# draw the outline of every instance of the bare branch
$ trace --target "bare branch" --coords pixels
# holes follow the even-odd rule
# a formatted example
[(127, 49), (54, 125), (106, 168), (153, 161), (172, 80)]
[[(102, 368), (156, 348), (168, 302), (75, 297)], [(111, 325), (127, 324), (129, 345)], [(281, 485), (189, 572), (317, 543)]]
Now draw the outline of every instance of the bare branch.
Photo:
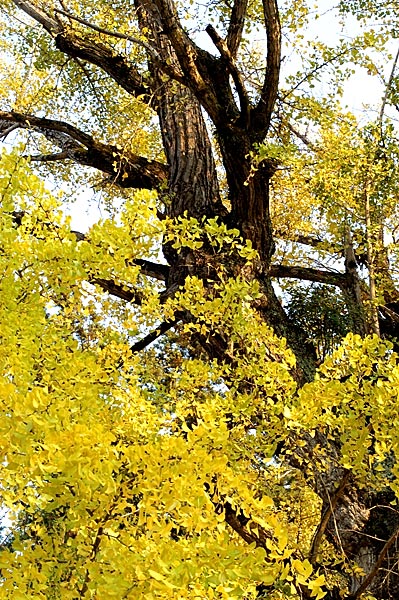
[(134, 264), (141, 267), (141, 273), (152, 278), (157, 279), (161, 281), (166, 281), (168, 277), (170, 269), (168, 265), (156, 263), (147, 260), (141, 259), (134, 259)]
[(138, 305), (142, 305), (142, 295), (139, 291), (130, 289), (128, 286), (117, 284), (112, 280), (107, 280), (102, 278), (94, 277), (89, 276), (88, 280), (91, 284), (100, 286), (99, 287), (103, 290), (107, 292), (111, 295), (119, 298), (128, 302)]
[(13, 0), (14, 4), (20, 9), (22, 10), (32, 18), (39, 23), (52, 35), (56, 35), (62, 31), (62, 26), (60, 22), (49, 15), (48, 12), (34, 4), (28, 0)]
[(257, 106), (253, 111), (253, 116), (252, 123), (253, 129), (263, 137), (269, 128), (271, 117), (277, 96), (281, 58), (281, 29), (278, 8), (276, 0), (263, 0), (263, 8), (267, 38), (267, 47), (266, 70), (261, 96)]
[(163, 335), (173, 327), (178, 321), (177, 318), (176, 320), (168, 321), (163, 322), (157, 329), (153, 331), (148, 334), (141, 340), (132, 345), (130, 349), (132, 353), (138, 352), (144, 349), (157, 339)]
[(269, 276), (277, 278), (292, 278), (323, 283), (336, 286), (341, 288), (345, 285), (346, 279), (346, 274), (307, 267), (302, 267), (283, 265), (271, 265), (269, 272)]
[(65, 151), (66, 152), (61, 152), (49, 154), (32, 155), (27, 158), (29, 158), (31, 162), (48, 162), (64, 160), (70, 158), (69, 153)]
[(15, 130), (19, 128), (19, 125), (15, 124), (10, 126), (5, 129), (2, 129), (3, 124), (2, 124), (0, 120), (0, 129), (1, 133), (0, 135), (0, 139), (5, 140), (8, 135)]
[(31, 158), (35, 160), (62, 160), (69, 159), (79, 164), (93, 167), (108, 174), (111, 182), (124, 188), (158, 189), (168, 180), (168, 169), (166, 165), (157, 161), (153, 161), (126, 151), (122, 151), (114, 145), (103, 144), (77, 128), (65, 122), (19, 113), (13, 111), (9, 112), (0, 111), (0, 134), (11, 127), (18, 127), (38, 132), (60, 148), (61, 152), (57, 154), (41, 155)]
[(229, 50), (233, 58), (236, 56), (242, 38), (242, 34), (245, 22), (245, 18), (248, 2), (248, 0), (235, 0), (232, 10), (230, 20), (226, 41)]
[(389, 92), (391, 88), (393, 82), (394, 76), (399, 58), (399, 48), (398, 48), (392, 67), (389, 79), (386, 85), (384, 94), (379, 115), (379, 123), (381, 128), (382, 126), (385, 109), (387, 103)]
[(20, 113), (13, 111), (0, 111), (0, 134), (6, 123), (11, 123), (13, 127), (17, 127), (35, 130), (40, 130), (41, 132), (50, 131), (66, 134), (69, 139), (76, 141), (85, 146), (90, 146), (93, 142), (93, 138), (72, 125), (62, 121), (53, 120), (41, 117)]

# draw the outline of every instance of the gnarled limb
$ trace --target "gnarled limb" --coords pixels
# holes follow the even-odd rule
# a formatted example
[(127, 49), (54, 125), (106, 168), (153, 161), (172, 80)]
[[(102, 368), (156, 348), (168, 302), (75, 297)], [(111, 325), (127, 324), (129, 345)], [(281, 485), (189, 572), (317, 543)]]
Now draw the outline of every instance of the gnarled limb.
[(34, 156), (33, 160), (40, 160), (44, 161), (69, 159), (78, 164), (93, 167), (109, 175), (111, 182), (124, 188), (158, 189), (167, 182), (168, 170), (166, 165), (119, 149), (113, 145), (108, 145), (98, 141), (79, 129), (65, 122), (20, 113), (12, 111), (8, 112), (0, 111), (0, 137), (2, 132), (6, 135), (10, 127), (27, 129), (40, 133), (61, 149), (61, 153), (38, 156)]
[(220, 104), (220, 99), (217, 90), (218, 86), (216, 80), (220, 80), (220, 74), (217, 68), (219, 61), (206, 51), (198, 47), (188, 36), (182, 26), (174, 3), (169, 0), (143, 0), (137, 3), (150, 20), (157, 21), (160, 25), (159, 39), (164, 35), (173, 49), (175, 57), (173, 63), (178, 64), (183, 74), (183, 82), (193, 93), (207, 112), (216, 125), (224, 121), (225, 107)]

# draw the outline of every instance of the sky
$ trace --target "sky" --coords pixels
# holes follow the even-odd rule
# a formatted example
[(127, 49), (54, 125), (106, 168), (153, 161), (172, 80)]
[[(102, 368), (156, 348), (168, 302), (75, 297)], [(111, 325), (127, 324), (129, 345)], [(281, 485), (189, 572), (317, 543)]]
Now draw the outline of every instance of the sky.
[[(352, 112), (361, 120), (365, 121), (376, 116), (380, 108), (384, 91), (384, 84), (378, 82), (376, 77), (370, 78), (364, 69), (357, 69), (355, 73), (345, 85), (342, 105)], [(310, 20), (309, 25), (305, 32), (305, 36), (310, 40), (318, 36), (322, 41), (334, 46), (340, 37), (352, 37), (361, 30), (356, 18), (348, 19), (344, 28), (340, 25), (338, 17), (335, 11), (331, 9), (332, 4), (331, 0), (319, 0), (318, 4), (321, 15), (318, 19)], [(86, 231), (92, 223), (105, 216), (101, 211), (100, 204), (92, 190), (82, 190), (81, 195), (74, 204), (68, 205), (67, 212), (72, 216), (72, 228), (82, 231)], [(212, 52), (216, 51), (205, 32), (198, 32), (196, 42)], [(291, 72), (300, 67), (300, 63), (296, 63), (289, 55), (287, 61), (283, 62), (283, 74), (288, 68)], [(393, 60), (384, 65), (384, 79), (388, 80)], [(392, 45), (392, 54), (396, 54), (398, 41), (396, 40)], [(12, 141), (13, 137), (9, 136), (7, 147)], [(286, 48), (282, 54), (290, 51)], [(370, 106), (374, 106), (374, 111), (370, 110)], [(88, 198), (92, 199), (88, 204)]]

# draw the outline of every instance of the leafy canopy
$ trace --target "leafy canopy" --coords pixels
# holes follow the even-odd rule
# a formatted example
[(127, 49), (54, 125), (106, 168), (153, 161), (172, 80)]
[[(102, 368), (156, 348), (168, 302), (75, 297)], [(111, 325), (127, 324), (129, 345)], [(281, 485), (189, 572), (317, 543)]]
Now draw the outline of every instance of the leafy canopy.
[[(299, 267), (299, 283), (278, 283), (293, 327), (301, 325), (317, 354), (318, 373), (301, 388), (295, 375), (296, 359), (285, 337), (276, 333), (260, 316), (261, 284), (252, 273), (259, 256), (247, 238), (218, 218), (171, 217), (161, 213), (171, 200), (163, 187), (124, 188), (132, 155), (142, 154), (153, 166), (164, 161), (160, 132), (148, 96), (131, 96), (94, 65), (67, 58), (39, 28), (13, 20), (18, 2), (3, 2), (2, 43), (6, 58), (1, 70), (1, 109), (69, 119), (69, 123), (91, 131), (94, 148), (107, 139), (111, 168), (106, 180), (89, 162), (50, 163), (20, 157), (54, 150), (52, 136), (32, 137), (39, 125), (26, 122), (13, 150), (3, 150), (0, 165), (0, 404), (0, 496), (8, 521), (0, 553), (0, 597), (13, 599), (142, 598), (276, 599), (323, 598), (337, 585), (348, 598), (347, 575), (364, 576), (356, 561), (325, 537), (316, 543), (323, 527), (322, 500), (309, 479), (332, 468), (326, 444), (332, 440), (339, 449), (333, 463), (362, 490), (389, 495), (395, 508), (398, 500), (399, 363), (392, 339), (357, 335), (345, 295), (321, 286), (332, 282), (315, 271), (321, 266), (336, 272), (343, 262), (348, 231), (360, 263), (367, 318), (394, 297), (397, 281), (397, 181), (398, 147), (396, 130), (386, 117), (364, 125), (336, 101), (354, 64), (378, 74), (379, 62), (387, 59), (392, 15), (389, 3), (350, 2), (340, 5), (341, 17), (348, 11), (362, 22), (377, 14), (382, 26), (377, 32), (366, 28), (349, 43), (343, 36), (334, 47), (316, 39), (310, 44), (303, 31), (315, 15), (304, 1), (280, 3), (286, 47), (294, 45), (298, 55), (282, 82), (270, 140), (251, 149), (252, 178), (267, 160), (277, 167), (271, 186), (271, 210), (277, 249), (274, 257), (277, 267)], [(141, 68), (146, 79), (146, 32), (124, 2), (87, 2), (69, 2), (67, 11), (95, 21), (99, 27), (137, 37), (141, 43), (99, 35), (118, 54)], [(265, 67), (261, 35), (262, 2), (250, 2), (238, 65), (247, 74), (249, 94), (256, 98)], [(158, 262), (162, 246), (171, 256), (205, 256), (208, 278), (192, 273), (172, 292), (164, 293), (161, 278), (148, 274), (148, 261)], [(178, 10), (193, 37), (210, 19), (225, 35), (231, 10), (228, 3), (179, 3)], [(68, 202), (82, 196), (81, 182), (95, 186), (104, 215), (82, 235), (71, 230)], [(205, 351), (216, 337), (225, 343), (223, 360)], [(230, 203), (217, 146), (215, 152), (225, 207)], [(154, 330), (156, 342), (137, 351), (139, 342)], [(386, 101), (395, 106), (397, 82), (392, 81)], [(83, 23), (74, 24), (74, 31), (87, 32)], [(300, 241), (311, 240), (311, 251)], [(389, 272), (382, 259), (389, 255)]]

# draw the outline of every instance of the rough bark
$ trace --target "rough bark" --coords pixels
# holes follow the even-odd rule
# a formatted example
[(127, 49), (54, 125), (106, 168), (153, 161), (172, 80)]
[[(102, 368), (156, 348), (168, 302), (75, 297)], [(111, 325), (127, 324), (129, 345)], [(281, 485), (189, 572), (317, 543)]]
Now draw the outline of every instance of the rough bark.
[(361, 284), (358, 272), (356, 257), (353, 246), (351, 235), (348, 228), (345, 233), (344, 247), (345, 267), (345, 280), (342, 286), (342, 289), (347, 301), (348, 310), (351, 317), (353, 331), (363, 336), (367, 333), (367, 328), (365, 312), (363, 306), (362, 297)]
[[(114, 150), (64, 123), (39, 119), (32, 125), (50, 139), (70, 158), (81, 164), (88, 164), (108, 173), (122, 186), (122, 180), (131, 187), (159, 188), (167, 216), (218, 217), (239, 230), (258, 252), (259, 260), (244, 274), (259, 281), (262, 295), (256, 306), (261, 317), (286, 339), (298, 358), (294, 375), (300, 385), (311, 380), (316, 366), (316, 357), (304, 334), (289, 321), (272, 287), (272, 276), (296, 276), (313, 281), (324, 281), (347, 289), (353, 303), (359, 302), (357, 274), (348, 245), (346, 274), (338, 275), (310, 269), (295, 270), (272, 265), (274, 244), (269, 204), (269, 183), (275, 168), (273, 161), (266, 161), (253, 171), (250, 158), (254, 144), (262, 142), (269, 129), (277, 93), (280, 63), (280, 29), (277, 3), (273, 0), (262, 0), (267, 40), (267, 52), (264, 82), (258, 100), (251, 105), (235, 60), (242, 33), (247, 2), (234, 0), (226, 43), (211, 29), (207, 30), (220, 53), (218, 58), (197, 47), (184, 30), (172, 0), (135, 0), (139, 23), (150, 32), (151, 46), (148, 57), (151, 78), (145, 78), (122, 57), (114, 55), (107, 46), (75, 33), (60, 20), (28, 1), (14, 0), (15, 4), (36, 20), (54, 37), (57, 48), (69, 56), (89, 61), (105, 71), (130, 94), (154, 97), (168, 166), (136, 156), (127, 157), (127, 177), (117, 181), (111, 157)], [(388, 586), (386, 574), (394, 555), (398, 522), (389, 505), (391, 498), (383, 493), (372, 495), (360, 487), (339, 465), (339, 444), (318, 433), (315, 438), (306, 438), (301, 450), (305, 463), (298, 462), (298, 468), (303, 469), (317, 444), (325, 450), (327, 458), (324, 473), (308, 470), (307, 480), (323, 501), (323, 513), (312, 549), (312, 559), (317, 565), (317, 551), (321, 538), (324, 534), (343, 555), (357, 562), (365, 571), (365, 577), (360, 578), (342, 573), (348, 582), (352, 600), (358, 598), (363, 587), (381, 599), (399, 597), (399, 579), (391, 572)], [(167, 288), (165, 294), (172, 294), (189, 274), (199, 276), (211, 288), (213, 275), (207, 253), (184, 251), (179, 254), (166, 243), (163, 251), (170, 265), (164, 272)], [(203, 111), (207, 113), (214, 126), (227, 179), (231, 209), (228, 213), (220, 198), (218, 176)], [(257, 543), (245, 520), (225, 505), (226, 521), (244, 541)], [(202, 344), (212, 357), (228, 361), (225, 343), (216, 337)], [(26, 115), (7, 114), (2, 116), (8, 127), (28, 125)], [(112, 287), (112, 282), (97, 280), (99, 285), (117, 295), (124, 292)], [(242, 268), (238, 261), (223, 265), (233, 275)], [(335, 588), (325, 598), (334, 600), (341, 595)], [(166, 331), (172, 324), (166, 323), (160, 330)]]
[(0, 136), (4, 137), (12, 130), (19, 128), (32, 130), (41, 134), (60, 149), (61, 153), (48, 155), (32, 156), (31, 160), (43, 161), (54, 160), (70, 160), (78, 164), (93, 167), (109, 175), (109, 181), (125, 188), (159, 189), (166, 183), (168, 175), (168, 168), (163, 163), (124, 151), (111, 144), (104, 144), (68, 123), (21, 113), (0, 111)]

